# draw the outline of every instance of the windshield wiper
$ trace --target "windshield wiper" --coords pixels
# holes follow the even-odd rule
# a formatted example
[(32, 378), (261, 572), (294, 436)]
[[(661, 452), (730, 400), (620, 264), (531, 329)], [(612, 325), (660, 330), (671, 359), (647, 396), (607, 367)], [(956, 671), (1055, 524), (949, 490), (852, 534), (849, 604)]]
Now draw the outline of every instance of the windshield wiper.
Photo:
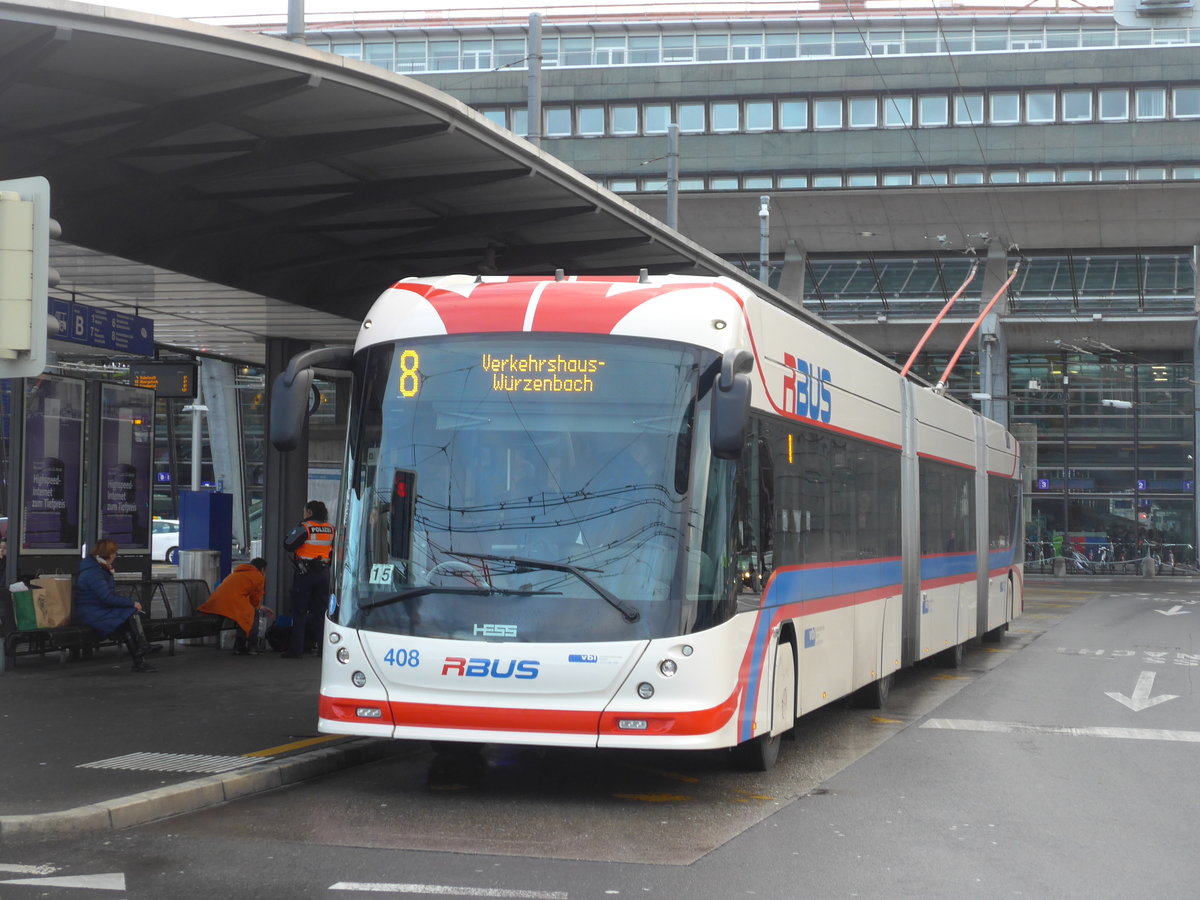
[(560, 592), (533, 590), (511, 590), (495, 588), (464, 588), (429, 585), (411, 587), (397, 594), (375, 602), (363, 604), (359, 604), (358, 608), (363, 611), (369, 611), (430, 594), (454, 594), (458, 595), (467, 594), (477, 596), (501, 595), (510, 596), (529, 596), (555, 594)]
[(512, 556), (480, 554), (450, 554), (460, 555), (466, 558), (511, 563), (518, 567), (510, 574), (522, 574), (526, 572), (543, 570), (564, 572), (576, 577), (621, 613), (626, 622), (633, 623), (641, 619), (639, 611), (588, 577), (584, 572), (601, 572), (602, 570), (578, 567), (570, 564)]

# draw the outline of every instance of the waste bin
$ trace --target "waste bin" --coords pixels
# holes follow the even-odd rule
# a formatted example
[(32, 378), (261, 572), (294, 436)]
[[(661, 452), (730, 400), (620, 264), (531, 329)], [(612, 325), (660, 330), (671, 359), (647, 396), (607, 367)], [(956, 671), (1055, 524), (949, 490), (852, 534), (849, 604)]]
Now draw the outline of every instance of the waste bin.
[(208, 583), (210, 590), (214, 590), (220, 581), (221, 557), (220, 551), (214, 550), (179, 550), (180, 579), (199, 579)]

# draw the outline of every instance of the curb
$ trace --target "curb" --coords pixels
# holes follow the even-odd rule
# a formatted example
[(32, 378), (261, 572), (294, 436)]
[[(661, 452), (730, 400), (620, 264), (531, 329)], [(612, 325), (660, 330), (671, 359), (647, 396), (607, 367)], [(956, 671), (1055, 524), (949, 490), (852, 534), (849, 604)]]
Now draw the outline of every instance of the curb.
[(172, 816), (195, 811), (389, 756), (401, 750), (405, 745), (392, 739), (358, 738), (336, 747), (320, 748), (275, 762), (268, 761), (218, 776), (209, 776), (110, 800), (54, 812), (17, 815), (0, 815), (0, 844), (42, 840), (132, 827)]

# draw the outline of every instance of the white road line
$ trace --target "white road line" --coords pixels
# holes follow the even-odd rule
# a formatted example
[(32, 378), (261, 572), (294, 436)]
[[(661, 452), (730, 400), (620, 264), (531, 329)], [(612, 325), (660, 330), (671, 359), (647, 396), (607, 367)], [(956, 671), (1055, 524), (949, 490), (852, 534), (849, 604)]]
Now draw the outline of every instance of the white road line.
[(508, 889), (439, 885), (390, 883), (339, 882), (330, 886), (329, 891), (349, 891), (454, 896), (501, 898), (519, 898), (519, 900), (568, 900), (568, 893), (562, 892), (528, 891)]
[(1200, 732), (1151, 729), (1104, 727), (1042, 726), (1011, 722), (997, 722), (963, 719), (928, 719), (920, 728), (996, 733), (1046, 734), (1114, 739), (1167, 741), (1200, 743)]
[(12, 879), (0, 882), (2, 884), (99, 890), (124, 892), (126, 888), (124, 873), (116, 872), (92, 875), (60, 876), (45, 878)]
[(6, 873), (40, 875), (51, 875), (58, 871), (58, 867), (52, 864), (36, 865), (29, 865), (0, 863), (0, 872)]

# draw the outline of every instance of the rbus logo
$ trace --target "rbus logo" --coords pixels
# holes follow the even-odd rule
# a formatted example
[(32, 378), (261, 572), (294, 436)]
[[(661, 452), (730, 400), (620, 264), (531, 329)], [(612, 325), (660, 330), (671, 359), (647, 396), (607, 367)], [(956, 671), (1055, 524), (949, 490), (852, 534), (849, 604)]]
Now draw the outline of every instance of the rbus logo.
[(783, 405), (785, 409), (800, 416), (826, 423), (830, 422), (832, 411), (832, 399), (829, 386), (832, 382), (830, 371), (803, 360), (798, 360), (794, 355), (784, 353), (784, 363), (792, 372), (784, 377)]
[(540, 662), (533, 660), (506, 660), (478, 658), (460, 658), (448, 657), (444, 660), (442, 676), (453, 675), (459, 677), (486, 678), (495, 678), (499, 679), (512, 678), (529, 680), (538, 678)]

